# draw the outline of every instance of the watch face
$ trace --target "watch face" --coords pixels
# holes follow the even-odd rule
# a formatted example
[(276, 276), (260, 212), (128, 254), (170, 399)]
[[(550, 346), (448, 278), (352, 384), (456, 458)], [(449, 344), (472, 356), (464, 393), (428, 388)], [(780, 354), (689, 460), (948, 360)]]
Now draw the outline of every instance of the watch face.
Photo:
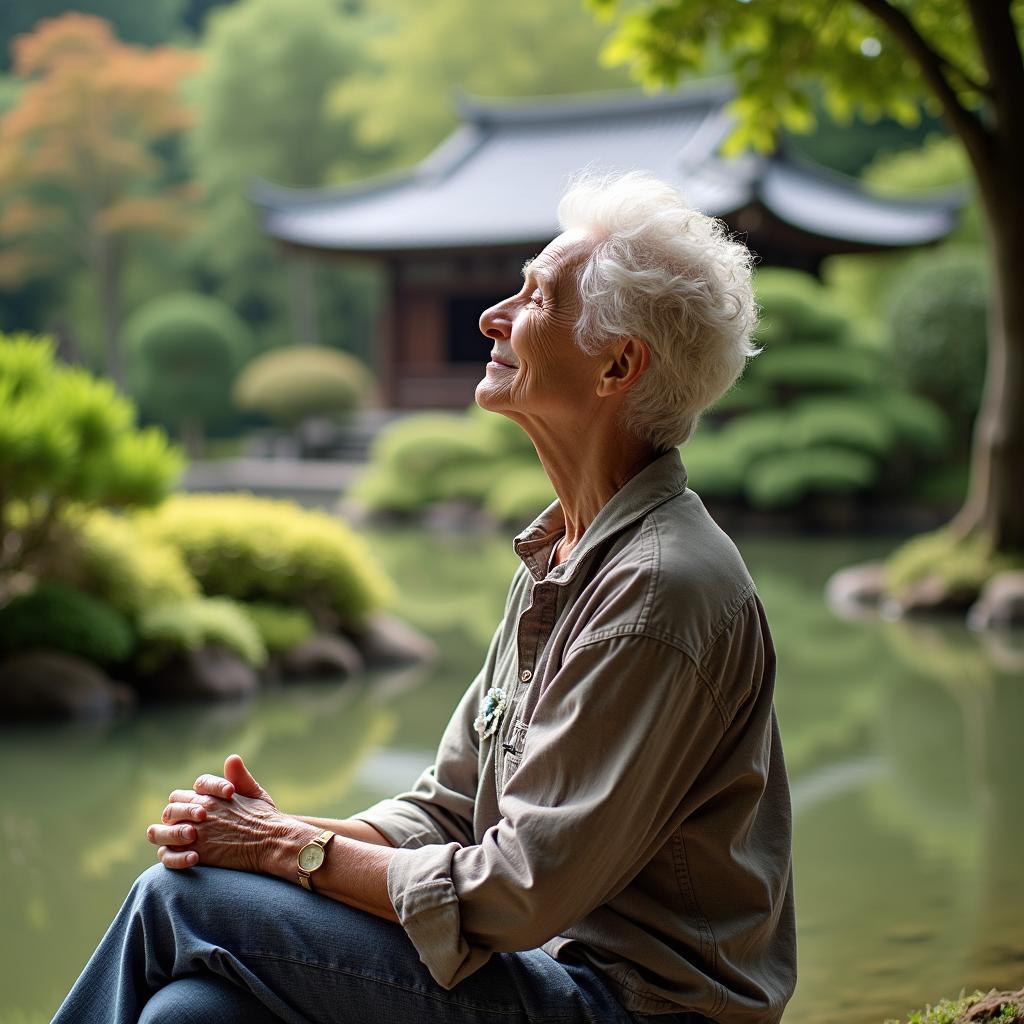
[(302, 848), (298, 855), (298, 863), (299, 867), (306, 871), (311, 872), (319, 868), (323, 863), (325, 856), (324, 850), (318, 845), (314, 843), (310, 843)]

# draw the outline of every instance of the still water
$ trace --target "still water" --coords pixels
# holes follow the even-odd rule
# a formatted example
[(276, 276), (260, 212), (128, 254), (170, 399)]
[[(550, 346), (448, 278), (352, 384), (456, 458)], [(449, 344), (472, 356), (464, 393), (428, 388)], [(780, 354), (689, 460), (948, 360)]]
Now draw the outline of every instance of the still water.
[[(841, 620), (823, 603), (822, 586), (831, 569), (882, 554), (886, 543), (738, 538), (772, 624), (779, 660), (777, 704), (793, 791), (800, 978), (785, 1024), (874, 1024), (961, 989), (1024, 985), (1024, 790), (1020, 766), (1024, 716), (1024, 637), (981, 642), (962, 628)], [(506, 538), (451, 539), (407, 532), (374, 535), (374, 547), (399, 584), (396, 611), (438, 640), (442, 655), (434, 666), (352, 683), (280, 689), (248, 704), (186, 709), (150, 709), (109, 725), (0, 729), (0, 1024), (46, 1022), (81, 968), (136, 874), (153, 860), (143, 834), (171, 788), (189, 784), (201, 771), (218, 771), (225, 754), (238, 750), (284, 809), (341, 817), (405, 787), (426, 764), (456, 699), (476, 672), (501, 609), (515, 559)]]

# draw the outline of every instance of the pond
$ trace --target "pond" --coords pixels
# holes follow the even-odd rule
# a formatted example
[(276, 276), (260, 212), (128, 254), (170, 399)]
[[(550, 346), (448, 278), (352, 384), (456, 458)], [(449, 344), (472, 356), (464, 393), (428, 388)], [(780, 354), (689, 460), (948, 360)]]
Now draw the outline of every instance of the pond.
[[(825, 606), (821, 587), (833, 568), (879, 555), (891, 545), (883, 541), (737, 538), (768, 612), (779, 656), (777, 703), (793, 793), (800, 978), (785, 1024), (876, 1024), (961, 988), (1018, 987), (1024, 980), (1024, 796), (1020, 765), (1024, 704), (1023, 655), (1004, 639), (982, 643), (960, 626), (841, 621)], [(410, 531), (373, 535), (374, 546), (399, 583), (396, 611), (436, 638), (443, 654), (433, 667), (353, 683), (277, 690), (247, 704), (185, 709), (150, 709), (111, 725), (6, 728), (0, 735), (0, 1024), (46, 1022), (80, 970), (136, 874), (153, 860), (143, 834), (170, 789), (220, 765), (225, 754), (240, 751), (281, 805), (293, 811), (341, 817), (405, 787), (427, 763), (455, 702), (476, 671), (501, 609), (515, 559), (507, 538), (456, 539)]]

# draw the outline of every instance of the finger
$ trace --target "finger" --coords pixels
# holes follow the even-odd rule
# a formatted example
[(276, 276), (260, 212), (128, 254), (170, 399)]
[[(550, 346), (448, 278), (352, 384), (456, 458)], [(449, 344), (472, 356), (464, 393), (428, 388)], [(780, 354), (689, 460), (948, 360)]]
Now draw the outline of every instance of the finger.
[(204, 821), (207, 816), (206, 808), (199, 803), (183, 802), (170, 802), (163, 810), (161, 817), (163, 823), (168, 824), (186, 821)]
[(146, 831), (148, 841), (154, 845), (181, 846), (194, 842), (196, 838), (196, 832), (194, 826), (187, 824), (169, 825), (151, 824)]
[(198, 864), (198, 854), (194, 851), (188, 851), (172, 850), (167, 847), (163, 846), (158, 849), (158, 858), (165, 867), (176, 870), (192, 867)]
[(169, 794), (168, 803), (195, 801), (197, 795), (193, 789), (186, 790), (176, 789)]
[(227, 780), (234, 785), (236, 791), (246, 796), (257, 798), (265, 796), (265, 792), (246, 767), (241, 756), (237, 754), (231, 754), (225, 761), (224, 770)]
[(203, 774), (198, 777), (193, 787), (196, 793), (219, 797), (226, 800), (231, 799), (235, 791), (235, 786), (224, 778), (208, 774)]

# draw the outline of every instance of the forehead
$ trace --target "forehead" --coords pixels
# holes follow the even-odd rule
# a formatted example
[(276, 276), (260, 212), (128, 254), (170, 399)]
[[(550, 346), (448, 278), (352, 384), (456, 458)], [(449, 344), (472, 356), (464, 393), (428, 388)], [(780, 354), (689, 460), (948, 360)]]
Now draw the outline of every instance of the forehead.
[(523, 273), (532, 272), (535, 276), (547, 279), (553, 282), (558, 281), (565, 273), (573, 270), (589, 256), (594, 246), (594, 238), (588, 233), (577, 228), (563, 233), (554, 239), (535, 257), (524, 265)]

